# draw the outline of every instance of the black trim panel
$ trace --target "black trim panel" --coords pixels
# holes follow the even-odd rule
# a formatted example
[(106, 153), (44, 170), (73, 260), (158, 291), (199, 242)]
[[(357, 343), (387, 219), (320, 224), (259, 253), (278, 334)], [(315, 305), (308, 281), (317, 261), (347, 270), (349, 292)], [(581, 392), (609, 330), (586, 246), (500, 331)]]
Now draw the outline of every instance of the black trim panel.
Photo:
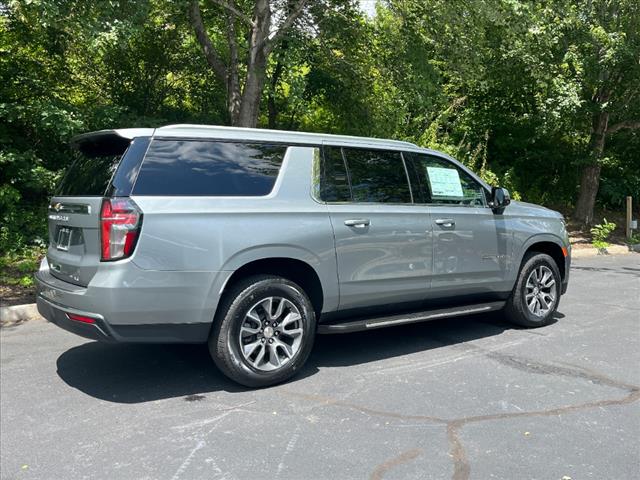
[[(47, 320), (63, 329), (82, 337), (103, 342), (114, 343), (204, 343), (208, 339), (211, 323), (175, 324), (153, 324), (113, 325), (108, 323), (98, 315), (92, 313), (76, 312), (96, 319), (96, 324), (91, 324), (70, 320), (66, 314), (66, 307), (55, 304), (38, 295), (37, 300), (37, 307), (40, 314)], [(77, 313), (72, 309), (67, 309), (71, 313)]]

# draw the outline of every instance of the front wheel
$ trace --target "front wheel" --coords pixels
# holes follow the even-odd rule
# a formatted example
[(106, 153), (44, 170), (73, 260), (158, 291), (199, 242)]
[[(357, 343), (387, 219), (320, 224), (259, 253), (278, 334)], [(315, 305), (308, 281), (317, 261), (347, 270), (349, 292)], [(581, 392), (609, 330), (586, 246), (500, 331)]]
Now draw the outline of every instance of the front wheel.
[(214, 362), (226, 376), (243, 385), (251, 387), (262, 387), (277, 384), (290, 378), (302, 367), (311, 352), (315, 335), (315, 314), (312, 304), (302, 288), (285, 278), (269, 275), (259, 275), (245, 279), (234, 286), (223, 298), (209, 340), (209, 349)]
[(541, 253), (532, 252), (525, 256), (516, 284), (512, 293), (506, 304), (505, 311), (508, 320), (518, 325), (526, 327), (538, 327), (550, 324), (559, 303), (561, 291), (561, 277), (557, 266), (553, 258), (548, 255)]

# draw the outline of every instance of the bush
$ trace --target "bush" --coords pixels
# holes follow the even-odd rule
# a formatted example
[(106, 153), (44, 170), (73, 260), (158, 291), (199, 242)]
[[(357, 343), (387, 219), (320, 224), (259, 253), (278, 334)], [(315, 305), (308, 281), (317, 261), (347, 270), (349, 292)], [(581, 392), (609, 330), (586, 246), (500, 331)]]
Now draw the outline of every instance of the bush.
[(595, 225), (590, 231), (592, 235), (592, 242), (593, 246), (599, 250), (603, 250), (607, 248), (610, 244), (606, 241), (610, 235), (616, 228), (616, 224), (612, 222), (608, 222), (605, 217), (602, 224)]

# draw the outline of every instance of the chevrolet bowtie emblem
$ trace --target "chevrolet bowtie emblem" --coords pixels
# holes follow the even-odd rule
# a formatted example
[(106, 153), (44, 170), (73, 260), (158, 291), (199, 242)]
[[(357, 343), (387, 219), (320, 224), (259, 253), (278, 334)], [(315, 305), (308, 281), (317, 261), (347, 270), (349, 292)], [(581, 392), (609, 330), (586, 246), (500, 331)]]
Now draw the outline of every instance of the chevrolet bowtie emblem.
[(53, 205), (53, 209), (57, 212), (59, 212), (62, 206), (63, 205), (59, 202)]

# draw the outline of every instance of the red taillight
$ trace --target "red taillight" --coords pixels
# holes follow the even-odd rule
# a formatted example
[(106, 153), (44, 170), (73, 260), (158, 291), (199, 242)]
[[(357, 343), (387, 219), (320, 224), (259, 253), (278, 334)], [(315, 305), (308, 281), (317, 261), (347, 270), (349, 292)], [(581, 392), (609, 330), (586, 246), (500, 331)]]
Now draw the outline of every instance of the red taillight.
[(68, 313), (67, 312), (67, 317), (71, 320), (89, 324), (93, 324), (97, 321), (95, 319), (90, 317), (79, 315)]
[(103, 200), (100, 218), (101, 244), (101, 257), (102, 261), (108, 261), (120, 259), (128, 257), (132, 254), (136, 244), (142, 221), (142, 215), (136, 204), (131, 200), (127, 198), (108, 198)]

